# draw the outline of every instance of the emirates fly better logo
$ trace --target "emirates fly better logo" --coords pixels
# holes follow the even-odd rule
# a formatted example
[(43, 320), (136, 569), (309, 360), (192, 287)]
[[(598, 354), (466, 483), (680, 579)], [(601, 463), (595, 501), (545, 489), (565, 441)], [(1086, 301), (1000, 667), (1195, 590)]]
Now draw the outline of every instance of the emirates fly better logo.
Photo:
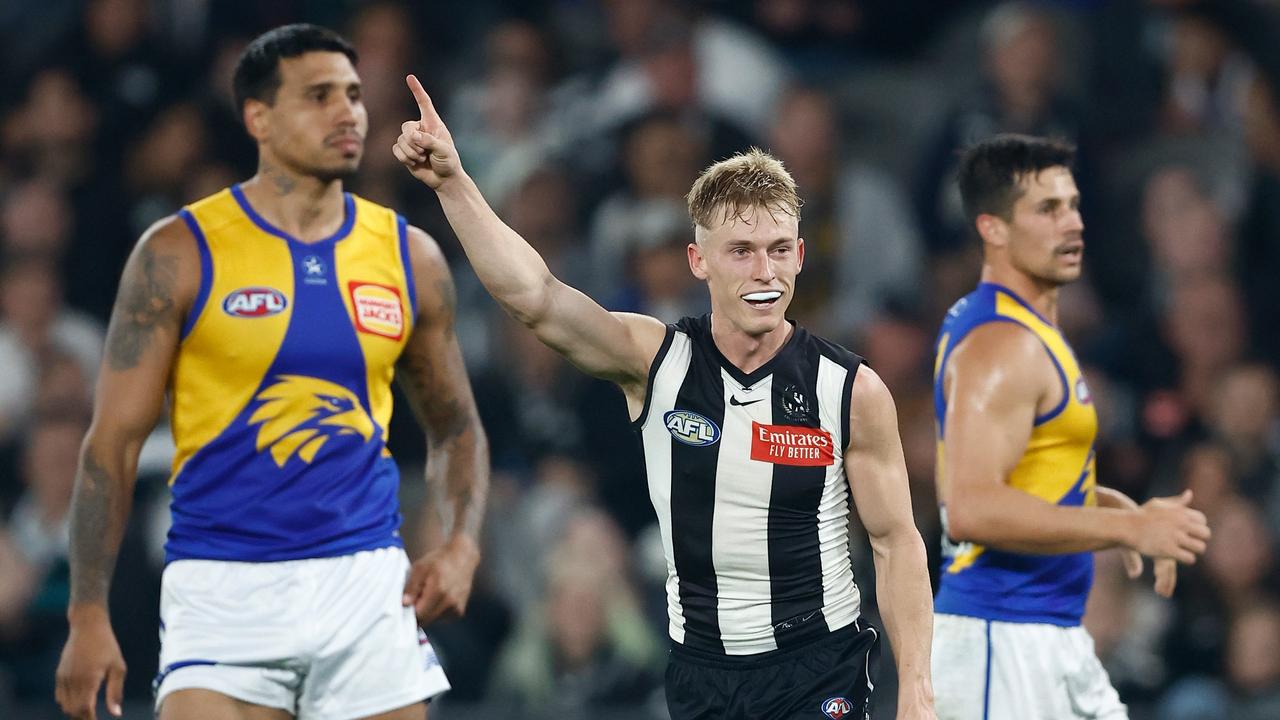
[(752, 422), (751, 459), (775, 464), (797, 466), (829, 466), (835, 463), (834, 445), (830, 433), (820, 428), (778, 425), (768, 425)]

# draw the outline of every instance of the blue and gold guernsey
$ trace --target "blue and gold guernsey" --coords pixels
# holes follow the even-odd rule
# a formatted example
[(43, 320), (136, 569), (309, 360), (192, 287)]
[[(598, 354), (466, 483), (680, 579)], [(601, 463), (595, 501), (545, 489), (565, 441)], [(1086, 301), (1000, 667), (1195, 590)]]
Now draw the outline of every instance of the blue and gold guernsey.
[(394, 365), (411, 331), (416, 303), (404, 220), (390, 210), (346, 194), (344, 223), (331, 238), (306, 244), (271, 225), (254, 211), (237, 185), (181, 209), (179, 215), (193, 233), (200, 251), (202, 285), (185, 324), (170, 380), (171, 424), (177, 449), (171, 479), (173, 520), (166, 547), (167, 561), (192, 558), (243, 561), (272, 561), (335, 556), (400, 544), (397, 493), (400, 475), (384, 443), (391, 414)]
[[(1048, 413), (1036, 418), (1026, 450), (1007, 480), (1009, 486), (1060, 506), (1095, 506), (1095, 441), (1097, 422), (1095, 409), (1075, 356), (1058, 329), (1007, 288), (985, 282), (949, 309), (938, 338), (934, 378), (934, 399), (938, 434), (938, 477), (947, 459), (942, 431), (947, 406), (942, 382), (951, 351), (975, 328), (990, 322), (1013, 322), (1027, 329), (1042, 342), (1057, 369), (1062, 385), (1062, 401)], [(999, 551), (970, 543), (955, 544), (947, 536), (945, 506), (942, 511), (944, 536), (942, 575), (934, 609), (938, 612), (992, 620), (1072, 626), (1079, 625), (1093, 577), (1093, 554), (1037, 555)]]

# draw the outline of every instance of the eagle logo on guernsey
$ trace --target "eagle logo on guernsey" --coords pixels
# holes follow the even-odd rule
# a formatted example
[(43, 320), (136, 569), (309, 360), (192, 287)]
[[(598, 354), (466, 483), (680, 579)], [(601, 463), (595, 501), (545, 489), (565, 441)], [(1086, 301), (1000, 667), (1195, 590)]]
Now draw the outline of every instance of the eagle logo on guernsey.
[(288, 304), (287, 300), (282, 292), (270, 287), (244, 287), (231, 292), (224, 298), (222, 306), (225, 313), (234, 317), (253, 318), (272, 316), (284, 311)]
[(840, 720), (851, 714), (853, 710), (852, 705), (849, 700), (842, 696), (838, 696), (827, 699), (821, 705), (822, 712), (832, 720)]
[(295, 375), (280, 375), (275, 378), (275, 382), (260, 392), (254, 399), (263, 403), (248, 420), (249, 425), (260, 424), (255, 448), (259, 452), (269, 448), (272, 459), (278, 467), (283, 467), (294, 454), (308, 465), (331, 436), (358, 435), (367, 443), (375, 433), (374, 423), (353, 392), (340, 385), (314, 377)]
[(358, 331), (399, 341), (403, 336), (405, 325), (403, 307), (399, 290), (395, 287), (365, 282), (353, 281), (347, 285)]
[(685, 444), (693, 446), (705, 446), (713, 444), (720, 439), (720, 430), (713, 421), (695, 412), (683, 410), (673, 410), (666, 413), (664, 417), (664, 425), (675, 439)]

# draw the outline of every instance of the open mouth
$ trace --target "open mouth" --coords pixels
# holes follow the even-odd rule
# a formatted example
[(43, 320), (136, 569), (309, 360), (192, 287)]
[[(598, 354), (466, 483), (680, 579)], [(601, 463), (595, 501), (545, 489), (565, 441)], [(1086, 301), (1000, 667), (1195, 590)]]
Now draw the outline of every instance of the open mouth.
[(741, 295), (742, 299), (752, 306), (757, 308), (764, 309), (771, 308), (782, 296), (782, 291), (759, 291)]
[(1071, 259), (1078, 260), (1082, 257), (1083, 251), (1083, 245), (1073, 245), (1058, 250), (1057, 255)]

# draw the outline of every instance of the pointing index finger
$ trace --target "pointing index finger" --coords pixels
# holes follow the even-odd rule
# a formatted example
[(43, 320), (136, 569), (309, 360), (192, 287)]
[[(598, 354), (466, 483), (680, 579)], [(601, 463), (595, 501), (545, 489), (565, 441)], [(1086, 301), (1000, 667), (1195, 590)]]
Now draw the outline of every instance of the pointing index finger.
[(433, 104), (429, 96), (415, 75), (410, 74), (406, 77), (406, 81), (413, 95), (421, 113), (421, 120), (425, 124), (431, 121), (438, 121), (439, 119), (434, 109)]

